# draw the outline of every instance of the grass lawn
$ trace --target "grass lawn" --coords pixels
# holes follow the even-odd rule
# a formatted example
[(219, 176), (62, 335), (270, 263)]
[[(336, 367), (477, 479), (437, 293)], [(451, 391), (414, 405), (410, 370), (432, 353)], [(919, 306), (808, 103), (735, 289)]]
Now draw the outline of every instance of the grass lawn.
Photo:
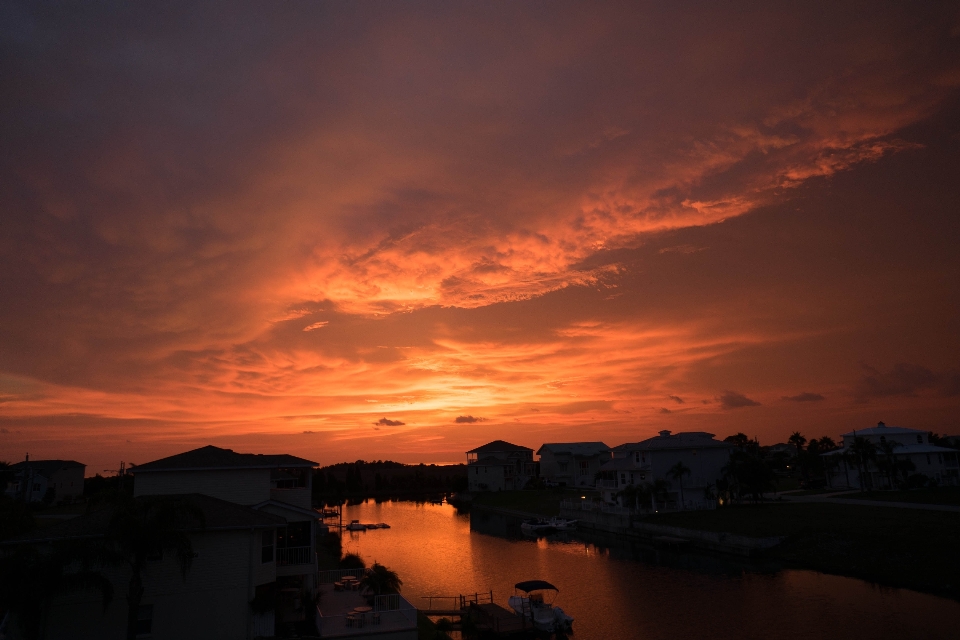
[(526, 512), (546, 516), (555, 516), (559, 515), (561, 499), (578, 500), (584, 492), (565, 489), (547, 489), (543, 490), (504, 491), (494, 492), (482, 492), (475, 494), (473, 504)]
[(960, 487), (938, 487), (900, 491), (877, 491), (845, 494), (838, 497), (862, 500), (902, 502), (928, 504), (960, 506)]
[(960, 598), (960, 514), (955, 513), (821, 503), (791, 503), (727, 507), (717, 510), (659, 514), (644, 521), (711, 531), (719, 531), (756, 536), (784, 536), (785, 541), (770, 552), (789, 566), (858, 577), (891, 586), (900, 586)]

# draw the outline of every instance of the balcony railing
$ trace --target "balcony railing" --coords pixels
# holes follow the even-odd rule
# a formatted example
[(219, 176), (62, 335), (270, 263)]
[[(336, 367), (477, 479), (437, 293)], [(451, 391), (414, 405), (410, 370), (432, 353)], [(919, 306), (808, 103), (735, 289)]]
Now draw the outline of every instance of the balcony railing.
[(313, 560), (313, 554), (310, 546), (304, 546), (302, 547), (289, 547), (277, 549), (277, 564), (281, 566), (292, 565), (299, 565), (312, 564)]

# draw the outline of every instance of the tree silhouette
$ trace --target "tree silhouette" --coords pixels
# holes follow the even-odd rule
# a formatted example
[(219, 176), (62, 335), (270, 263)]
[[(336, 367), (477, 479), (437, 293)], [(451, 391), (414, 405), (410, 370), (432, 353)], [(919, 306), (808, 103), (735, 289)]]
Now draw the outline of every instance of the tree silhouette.
[(399, 577), (397, 573), (376, 562), (366, 573), (360, 581), (360, 585), (379, 595), (395, 593), (399, 593), (402, 585), (402, 581)]
[(691, 475), (691, 469), (685, 466), (682, 461), (679, 461), (667, 471), (667, 475), (679, 482), (681, 501), (681, 509), (683, 508), (685, 501), (683, 489), (683, 475)]
[(864, 476), (870, 461), (875, 459), (877, 449), (875, 444), (866, 438), (858, 435), (850, 447), (850, 452), (853, 456), (858, 468), (859, 482), (861, 491), (866, 490), (866, 484)]
[(34, 546), (24, 546), (0, 559), (0, 608), (10, 611), (27, 640), (34, 640), (43, 637), (52, 599), (61, 594), (85, 590), (100, 591), (104, 610), (112, 602), (113, 588), (109, 580), (93, 568), (98, 557), (94, 546), (86, 542), (66, 542), (56, 544), (49, 550), (41, 551)]
[(108, 559), (127, 567), (131, 573), (127, 597), (127, 640), (136, 640), (138, 612), (144, 591), (143, 574), (148, 557), (166, 550), (173, 550), (184, 580), (194, 557), (193, 547), (185, 529), (201, 529), (205, 525), (202, 510), (185, 498), (174, 496), (152, 496), (133, 498), (120, 493), (114, 500), (115, 510), (108, 526), (106, 538)]

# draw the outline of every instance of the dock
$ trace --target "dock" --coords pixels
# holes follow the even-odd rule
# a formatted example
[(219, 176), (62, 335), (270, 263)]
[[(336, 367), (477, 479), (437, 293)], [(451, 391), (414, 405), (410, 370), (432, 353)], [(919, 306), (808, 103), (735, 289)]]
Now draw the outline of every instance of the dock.
[(454, 596), (426, 596), (427, 606), (418, 610), (426, 616), (439, 616), (463, 620), (464, 616), (471, 618), (479, 629), (485, 630), (499, 636), (507, 636), (530, 631), (530, 626), (513, 611), (493, 602), (493, 592), (479, 593)]

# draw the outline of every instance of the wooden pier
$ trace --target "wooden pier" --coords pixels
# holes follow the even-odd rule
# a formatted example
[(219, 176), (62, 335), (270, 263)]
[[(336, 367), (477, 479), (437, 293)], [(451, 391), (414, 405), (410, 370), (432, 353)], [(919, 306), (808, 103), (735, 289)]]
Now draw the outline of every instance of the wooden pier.
[(465, 616), (470, 617), (478, 628), (503, 636), (508, 636), (529, 631), (532, 627), (513, 611), (493, 602), (493, 592), (488, 593), (463, 594), (456, 596), (432, 596), (424, 597), (427, 602), (426, 608), (420, 608), (420, 612), (428, 616), (439, 616), (451, 618), (460, 618), (461, 622)]

